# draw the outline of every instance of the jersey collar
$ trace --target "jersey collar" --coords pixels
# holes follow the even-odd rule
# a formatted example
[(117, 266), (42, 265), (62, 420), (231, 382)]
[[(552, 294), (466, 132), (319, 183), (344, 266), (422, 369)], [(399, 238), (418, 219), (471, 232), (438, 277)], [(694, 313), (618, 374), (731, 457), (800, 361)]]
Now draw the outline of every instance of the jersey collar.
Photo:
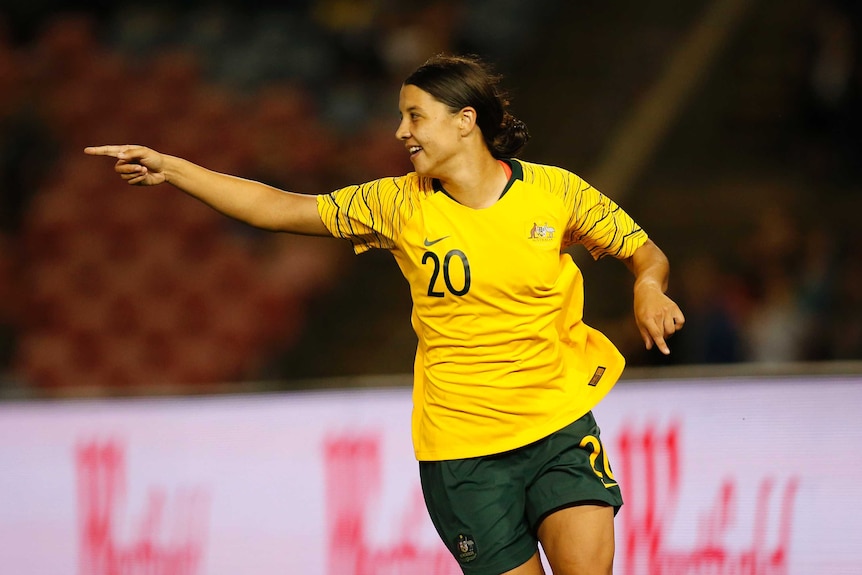
[[(512, 157), (508, 159), (501, 159), (501, 161), (508, 165), (512, 173), (507, 183), (498, 200), (505, 196), (516, 180), (523, 180), (523, 168), (520, 162)], [(445, 189), (437, 178), (432, 180), (432, 185), (435, 192), (441, 192), (457, 202)]]

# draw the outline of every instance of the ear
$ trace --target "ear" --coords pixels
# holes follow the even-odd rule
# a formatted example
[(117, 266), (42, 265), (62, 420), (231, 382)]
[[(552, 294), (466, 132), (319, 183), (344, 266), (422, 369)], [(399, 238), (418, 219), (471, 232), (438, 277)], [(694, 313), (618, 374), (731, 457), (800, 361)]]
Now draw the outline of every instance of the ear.
[(476, 110), (472, 107), (465, 107), (460, 110), (459, 115), (459, 125), (462, 137), (470, 134), (476, 126), (477, 116)]

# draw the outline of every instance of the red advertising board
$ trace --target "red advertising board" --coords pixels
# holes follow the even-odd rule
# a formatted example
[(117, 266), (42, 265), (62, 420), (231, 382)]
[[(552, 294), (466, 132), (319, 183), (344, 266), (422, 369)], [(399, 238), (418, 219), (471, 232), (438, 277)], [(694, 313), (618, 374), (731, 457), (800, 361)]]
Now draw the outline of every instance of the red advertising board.
[[(239, 573), (326, 575), (453, 575), (461, 572), (438, 540), (425, 511), (409, 437), (410, 393), (406, 388), (199, 398), (9, 402), (0, 404), (0, 571), (20, 575), (223, 575)], [(626, 503), (617, 518), (616, 575), (857, 575), (862, 572), (862, 472), (862, 377), (794, 377), (622, 382), (595, 411), (616, 479), (621, 482)]]

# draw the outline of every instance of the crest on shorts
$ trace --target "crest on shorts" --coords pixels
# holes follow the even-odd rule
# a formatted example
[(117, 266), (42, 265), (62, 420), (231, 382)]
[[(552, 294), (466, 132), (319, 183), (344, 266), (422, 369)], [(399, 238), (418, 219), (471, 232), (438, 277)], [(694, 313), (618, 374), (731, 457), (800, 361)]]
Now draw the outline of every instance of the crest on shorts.
[(455, 542), (455, 555), (458, 560), (463, 563), (467, 563), (477, 558), (476, 544), (471, 535), (459, 534)]

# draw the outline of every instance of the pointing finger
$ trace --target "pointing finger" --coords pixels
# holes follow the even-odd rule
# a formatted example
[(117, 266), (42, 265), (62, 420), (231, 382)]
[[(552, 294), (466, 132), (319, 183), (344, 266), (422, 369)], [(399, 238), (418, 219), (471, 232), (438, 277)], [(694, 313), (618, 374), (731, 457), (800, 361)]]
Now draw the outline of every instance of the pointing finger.
[(665, 355), (670, 355), (670, 350), (663, 336), (659, 336), (654, 338), (656, 347)]
[(125, 150), (126, 146), (109, 145), (104, 146), (93, 146), (84, 148), (84, 153), (89, 155), (106, 156), (117, 157)]
[(654, 344), (664, 355), (669, 355), (670, 351), (665, 339), (665, 337), (673, 333), (673, 331), (666, 331), (665, 321), (660, 318), (656, 318), (645, 325), (641, 332), (645, 342), (647, 350), (651, 350)]

